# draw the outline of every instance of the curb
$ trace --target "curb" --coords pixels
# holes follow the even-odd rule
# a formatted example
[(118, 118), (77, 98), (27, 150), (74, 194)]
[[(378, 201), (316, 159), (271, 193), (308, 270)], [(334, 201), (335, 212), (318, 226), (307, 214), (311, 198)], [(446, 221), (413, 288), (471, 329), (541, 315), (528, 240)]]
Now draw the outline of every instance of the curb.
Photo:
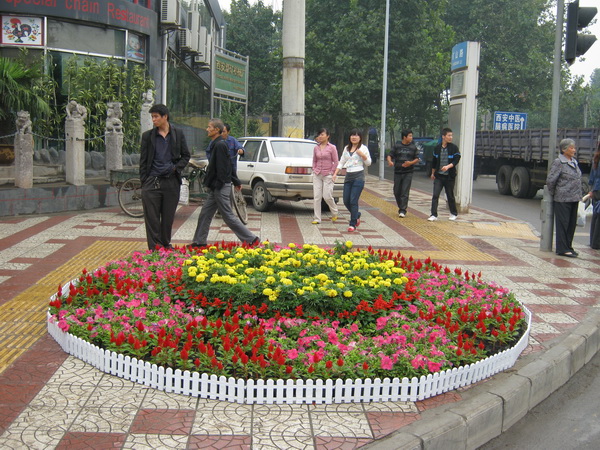
[(382, 450), (395, 449), (417, 450), (424, 449), (476, 449), (506, 431), (530, 411), (564, 384), (578, 371), (593, 358), (600, 348), (600, 311), (588, 317), (568, 335), (546, 351), (528, 355), (518, 360), (514, 367), (462, 392), (463, 400), (422, 412), (422, 419), (361, 448)]

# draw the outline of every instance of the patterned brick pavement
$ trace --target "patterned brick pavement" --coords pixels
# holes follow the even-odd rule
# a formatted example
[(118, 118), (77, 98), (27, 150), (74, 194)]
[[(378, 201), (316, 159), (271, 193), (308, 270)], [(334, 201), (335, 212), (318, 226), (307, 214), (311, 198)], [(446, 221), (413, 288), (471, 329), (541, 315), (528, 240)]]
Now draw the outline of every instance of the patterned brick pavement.
[[(158, 391), (107, 375), (62, 352), (45, 331), (47, 301), (58, 286), (72, 279), (85, 267), (92, 269), (108, 261), (145, 248), (144, 220), (128, 218), (116, 208), (76, 213), (0, 219), (0, 448), (254, 448), (296, 448), (313, 449), (358, 448), (420, 419), (422, 412), (461, 400), (461, 389), (420, 402), (317, 405), (244, 405), (187, 397)], [(249, 228), (263, 239), (286, 244), (292, 242), (331, 245), (336, 241), (352, 240), (356, 246), (399, 250), (418, 259), (428, 257), (452, 267), (459, 266), (509, 288), (534, 313), (529, 352), (543, 351), (551, 341), (566, 334), (596, 308), (600, 293), (600, 253), (581, 246), (579, 259), (562, 258), (539, 250), (539, 239), (527, 224), (500, 214), (475, 208), (454, 222), (447, 221), (448, 213), (442, 206), (438, 223), (427, 222), (430, 194), (412, 190), (408, 217), (399, 220), (391, 191), (391, 183), (370, 177), (361, 199), (362, 224), (356, 233), (347, 233), (347, 214), (336, 223), (326, 222), (312, 226), (312, 202), (279, 202), (271, 212), (259, 213), (250, 208)], [(174, 244), (190, 243), (199, 211), (198, 205), (180, 206), (176, 217)], [(235, 235), (219, 220), (214, 220), (208, 241), (235, 240)]]

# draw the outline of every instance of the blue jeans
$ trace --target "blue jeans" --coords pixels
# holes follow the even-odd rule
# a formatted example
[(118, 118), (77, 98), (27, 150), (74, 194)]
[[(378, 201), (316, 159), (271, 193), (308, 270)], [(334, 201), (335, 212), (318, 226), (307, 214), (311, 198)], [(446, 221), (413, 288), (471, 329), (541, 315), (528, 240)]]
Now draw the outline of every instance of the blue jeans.
[(359, 219), (361, 215), (358, 203), (365, 184), (364, 178), (354, 180), (345, 182), (343, 192), (343, 203), (350, 213), (351, 216), (349, 226), (356, 227), (357, 219)]

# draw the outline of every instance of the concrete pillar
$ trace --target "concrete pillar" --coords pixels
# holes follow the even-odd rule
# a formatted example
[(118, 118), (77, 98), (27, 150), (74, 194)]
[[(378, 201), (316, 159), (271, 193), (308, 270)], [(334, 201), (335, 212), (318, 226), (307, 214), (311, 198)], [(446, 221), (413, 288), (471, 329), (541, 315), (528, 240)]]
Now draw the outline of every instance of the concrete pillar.
[(106, 178), (110, 181), (110, 174), (111, 170), (119, 170), (123, 168), (123, 138), (122, 123), (121, 119), (122, 115), (122, 103), (118, 102), (109, 102), (107, 105), (107, 115), (105, 131), (105, 160)]
[(15, 163), (14, 171), (15, 187), (28, 189), (33, 187), (33, 156), (34, 144), (30, 116), (27, 111), (19, 111), (17, 114), (16, 126), (17, 132), (14, 141)]
[(67, 115), (65, 123), (66, 153), (66, 161), (65, 165), (66, 173), (66, 182), (77, 186), (85, 184), (85, 133), (84, 122), (87, 115), (87, 111), (85, 107), (72, 100), (67, 105), (66, 109)]
[(305, 0), (283, 0), (283, 28), (282, 32), (283, 50), (282, 104), (282, 119), (281, 130), (282, 136), (304, 138), (304, 126), (305, 110), (304, 106), (305, 94), (304, 72), (305, 50)]
[(151, 88), (147, 92), (142, 95), (143, 99), (143, 103), (141, 107), (140, 118), (140, 137), (144, 132), (153, 128), (152, 118), (149, 110), (154, 104), (154, 99), (153, 94)]

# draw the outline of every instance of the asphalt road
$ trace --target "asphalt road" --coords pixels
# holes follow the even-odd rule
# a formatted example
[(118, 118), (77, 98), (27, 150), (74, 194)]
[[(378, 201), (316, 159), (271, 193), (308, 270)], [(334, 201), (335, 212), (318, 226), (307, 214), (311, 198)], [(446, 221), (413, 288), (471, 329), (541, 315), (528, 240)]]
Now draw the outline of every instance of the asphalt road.
[[(595, 450), (600, 448), (600, 352), (562, 387), (548, 398), (529, 412), (526, 416), (502, 435), (482, 446), (479, 450), (517, 449), (530, 450)], [(498, 194), (494, 176), (480, 176), (473, 183), (472, 205), (527, 221), (540, 233), (541, 229), (540, 211), (542, 196), (541, 189), (534, 199), (521, 199)], [(412, 187), (426, 192), (432, 190), (432, 182), (423, 171), (414, 173)], [(589, 221), (585, 227), (578, 227), (575, 238), (575, 243), (584, 246), (589, 245)], [(393, 179), (391, 168), (385, 168), (385, 179)], [(379, 175), (379, 165), (370, 167), (370, 174)]]

